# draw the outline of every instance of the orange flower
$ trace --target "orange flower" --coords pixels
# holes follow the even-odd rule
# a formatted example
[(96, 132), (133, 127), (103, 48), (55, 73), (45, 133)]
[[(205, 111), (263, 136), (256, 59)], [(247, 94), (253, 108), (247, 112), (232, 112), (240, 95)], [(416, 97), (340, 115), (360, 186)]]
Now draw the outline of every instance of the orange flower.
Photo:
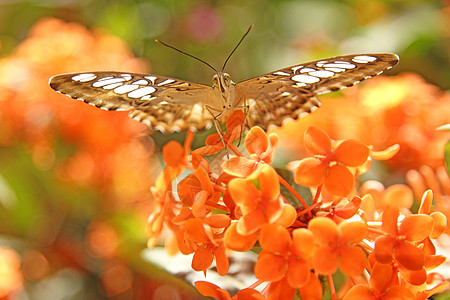
[(315, 248), (313, 237), (311, 232), (305, 229), (295, 229), (292, 233), (292, 237), (288, 230), (279, 225), (273, 224), (265, 224), (261, 230), (259, 241), (263, 251), (259, 253), (257, 262), (255, 266), (255, 276), (259, 279), (264, 281), (277, 282), (286, 277), (286, 282), (293, 288), (298, 288), (303, 286), (309, 282), (310, 278), (312, 265), (310, 260)]
[(226, 124), (226, 132), (221, 132), (222, 138), (219, 133), (212, 134), (208, 136), (205, 142), (205, 146), (199, 148), (193, 151), (193, 154), (198, 155), (211, 155), (219, 152), (224, 149), (224, 145), (231, 146), (233, 141), (237, 139), (241, 134), (241, 130), (245, 121), (245, 115), (241, 110), (237, 110), (227, 119)]
[[(251, 177), (243, 178), (235, 178), (229, 182), (229, 188), (230, 194), (236, 205), (242, 215), (238, 221), (236, 229), (239, 234), (244, 235), (249, 235), (255, 233), (265, 224), (270, 223), (274, 223), (278, 221), (292, 224), (293, 220), (292, 215), (295, 219), (295, 209), (290, 205), (284, 204), (280, 196), (280, 186), (277, 173), (270, 165), (263, 165), (258, 171), (253, 173)], [(283, 220), (284, 217), (290, 220)]]
[(306, 149), (315, 156), (314, 157), (306, 158), (300, 161), (295, 174), (295, 179), (296, 183), (306, 186), (318, 186), (324, 184), (325, 188), (335, 195), (342, 196), (348, 195), (352, 189), (354, 184), (354, 176), (348, 167), (358, 167), (364, 165), (369, 156), (369, 148), (366, 146), (354, 140), (344, 140), (333, 144), (327, 133), (316, 127), (309, 127), (305, 134), (304, 141)]
[(265, 163), (269, 164), (272, 163), (275, 153), (278, 140), (277, 135), (273, 133), (268, 135), (259, 127), (255, 126), (250, 129), (245, 139), (245, 146), (247, 151), (250, 155), (250, 158), (242, 157), (233, 157), (222, 164), (222, 167), (225, 172), (236, 177), (246, 177), (254, 172)]
[(395, 273), (393, 267), (389, 264), (384, 264), (376, 263), (372, 270), (370, 282), (370, 287), (362, 284), (357, 285), (351, 288), (344, 297), (343, 300), (361, 300), (359, 299), (375, 300), (406, 299), (415, 299), (414, 294), (408, 289), (404, 287), (396, 285), (392, 285), (392, 282), (395, 277)]
[(375, 258), (379, 263), (386, 264), (390, 264), (393, 260), (399, 265), (400, 271), (404, 270), (403, 275), (406, 280), (416, 285), (423, 283), (426, 278), (426, 273), (424, 268), (425, 262), (425, 256), (424, 249), (415, 245), (414, 242), (421, 241), (430, 236), (433, 228), (433, 218), (427, 215), (411, 215), (407, 216), (400, 222), (400, 226), (397, 225), (399, 214), (398, 208), (393, 206), (388, 206), (384, 212), (382, 218), (382, 230), (387, 234), (376, 238), (374, 250)]
[(363, 222), (343, 222), (338, 225), (330, 219), (325, 217), (316, 217), (308, 223), (308, 228), (313, 234), (318, 247), (313, 258), (313, 264), (317, 273), (322, 274), (332, 274), (336, 272), (338, 266), (344, 274), (355, 276), (361, 274), (364, 269), (366, 258), (364, 251), (358, 245), (365, 237), (367, 229)]
[(262, 300), (267, 299), (257, 291), (249, 288), (240, 290), (235, 296), (231, 297), (227, 291), (209, 282), (203, 281), (196, 281), (195, 285), (198, 291), (204, 296), (211, 297), (215, 298), (219, 300)]

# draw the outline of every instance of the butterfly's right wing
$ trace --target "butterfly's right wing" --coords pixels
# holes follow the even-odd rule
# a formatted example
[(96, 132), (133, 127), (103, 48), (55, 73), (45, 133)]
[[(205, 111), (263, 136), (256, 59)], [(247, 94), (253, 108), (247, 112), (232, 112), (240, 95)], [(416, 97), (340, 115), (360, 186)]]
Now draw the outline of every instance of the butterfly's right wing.
[(236, 86), (236, 97), (239, 102), (234, 106), (241, 106), (244, 99), (249, 104), (248, 121), (250, 126), (258, 125), (265, 129), (271, 126), (280, 126), (288, 119), (296, 119), (311, 112), (320, 106), (320, 100), (315, 96), (352, 86), (359, 82), (379, 74), (397, 64), (399, 59), (397, 55), (388, 53), (380, 53), (378, 54), (358, 54), (341, 56), (323, 59), (289, 67), (240, 82)]
[(212, 106), (217, 98), (211, 86), (155, 75), (118, 72), (86, 72), (84, 73), (75, 73), (63, 74), (52, 77), (49, 82), (50, 86), (58, 92), (106, 110), (129, 110), (129, 116), (155, 129), (163, 131), (175, 131), (191, 129), (200, 130), (209, 126), (213, 121), (213, 117), (205, 108), (204, 103)]

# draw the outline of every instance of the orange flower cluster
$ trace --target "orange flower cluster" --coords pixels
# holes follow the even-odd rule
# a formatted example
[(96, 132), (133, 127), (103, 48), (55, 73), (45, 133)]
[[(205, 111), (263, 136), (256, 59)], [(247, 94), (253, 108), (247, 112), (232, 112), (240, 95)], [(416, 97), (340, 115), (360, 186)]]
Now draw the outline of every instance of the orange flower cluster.
[[(147, 166), (151, 157), (138, 138), (146, 127), (130, 119), (125, 112), (107, 112), (93, 108), (80, 101), (71, 100), (64, 96), (56, 93), (48, 87), (48, 79), (55, 74), (91, 69), (98, 70), (110, 69), (143, 72), (145, 63), (135, 58), (131, 52), (121, 40), (101, 32), (92, 33), (82, 26), (74, 23), (66, 23), (57, 19), (47, 18), (38, 22), (31, 30), (28, 37), (17, 48), (13, 55), (0, 59), (0, 145), (6, 147), (23, 145), (30, 154), (36, 167), (41, 170), (50, 170), (54, 168), (61, 180), (87, 185), (106, 190), (106, 194), (116, 194), (122, 201), (126, 198), (143, 199), (151, 179)], [(74, 148), (65, 157), (61, 157), (55, 148), (59, 141)]]
[(405, 172), (410, 169), (418, 169), (423, 165), (427, 165), (434, 169), (442, 165), (442, 149), (450, 137), (450, 132), (435, 130), (440, 126), (450, 123), (450, 94), (427, 82), (417, 74), (411, 73), (405, 73), (389, 77), (379, 76), (370, 80), (363, 84), (342, 91), (342, 95), (338, 96), (334, 95), (324, 96), (324, 102), (320, 109), (296, 122), (292, 122), (275, 131), (279, 135), (281, 143), (296, 155), (304, 150), (302, 139), (297, 132), (304, 132), (308, 126), (318, 126), (334, 137), (340, 139), (352, 138), (372, 146), (376, 149), (383, 149), (395, 144), (400, 145), (399, 154), (385, 163), (396, 170)]
[[(227, 123), (227, 133), (223, 133), (226, 145), (236, 155), (225, 161), (206, 160), (207, 156), (216, 153), (222, 142), (214, 135), (205, 146), (189, 153), (192, 133), (188, 134), (184, 147), (176, 142), (169, 142), (163, 150), (166, 167), (153, 188), (153, 192), (159, 207), (151, 216), (148, 224), (149, 248), (156, 244), (165, 226), (173, 232), (173, 237), (167, 240), (165, 245), (169, 252), (193, 253), (192, 269), (206, 273), (214, 260), (219, 275), (226, 275), (229, 265), (227, 254), (231, 251), (249, 251), (260, 247), (254, 271), (256, 282), (232, 297), (226, 290), (206, 281), (196, 282), (196, 287), (203, 295), (223, 299), (292, 299), (298, 291), (302, 299), (321, 299), (324, 292), (321, 281), (327, 278), (332, 298), (355, 299), (424, 299), (445, 289), (449, 284), (437, 273), (429, 272), (445, 261), (445, 257), (436, 253), (433, 241), (446, 231), (447, 217), (441, 212), (431, 212), (432, 190), (424, 192), (418, 213), (410, 211), (413, 194), (407, 186), (399, 185), (386, 189), (380, 183), (371, 181), (355, 189), (358, 175), (369, 171), (372, 159), (388, 159), (397, 153), (398, 147), (394, 146), (383, 152), (375, 152), (369, 147), (353, 139), (334, 141), (322, 130), (316, 127), (309, 127), (304, 136), (305, 148), (314, 155), (290, 164), (295, 172), (294, 178), (297, 184), (309, 187), (315, 198), (309, 205), (289, 182), (278, 174), (272, 165), (278, 141), (277, 134), (268, 134), (258, 127), (251, 128), (243, 142), (248, 155), (243, 155), (233, 144), (244, 118), (240, 110), (231, 116)], [(348, 279), (337, 291), (333, 279), (339, 271)], [(282, 185), (297, 198), (299, 204), (292, 204), (281, 190)], [(186, 169), (192, 172), (179, 182), (173, 190), (173, 183)]]

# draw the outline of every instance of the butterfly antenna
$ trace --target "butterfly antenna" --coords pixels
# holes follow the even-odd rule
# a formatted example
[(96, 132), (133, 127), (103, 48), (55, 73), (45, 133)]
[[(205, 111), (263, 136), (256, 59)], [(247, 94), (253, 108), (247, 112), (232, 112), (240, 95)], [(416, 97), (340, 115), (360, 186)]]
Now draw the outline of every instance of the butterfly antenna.
[(218, 73), (216, 69), (208, 63), (201, 59), (183, 51), (176, 48), (161, 41), (156, 39), (155, 41), (158, 43), (162, 44), (162, 45), (177, 51), (181, 53), (197, 60), (203, 63), (208, 66), (212, 69), (217, 73)]
[(247, 35), (248, 35), (253, 26), (254, 25), (250, 25), (249, 29), (247, 31), (242, 37), (236, 46), (230, 54), (226, 60), (222, 68), (222, 72), (224, 70), (226, 65), (228, 61), (239, 46)]

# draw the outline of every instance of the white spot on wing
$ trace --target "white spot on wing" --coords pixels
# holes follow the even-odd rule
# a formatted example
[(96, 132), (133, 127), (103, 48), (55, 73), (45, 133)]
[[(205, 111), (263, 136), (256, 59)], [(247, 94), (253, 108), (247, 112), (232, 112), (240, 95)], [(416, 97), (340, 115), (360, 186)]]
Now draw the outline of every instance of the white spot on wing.
[(320, 70), (322, 71), (316, 71), (310, 72), (307, 74), (314, 76), (320, 77), (321, 78), (325, 78), (332, 77), (334, 74), (334, 72), (328, 71), (324, 71)]
[(291, 78), (292, 80), (304, 83), (315, 83), (320, 81), (321, 80), (317, 77), (312, 76), (308, 75), (300, 74), (302, 75), (296, 75)]
[(155, 97), (150, 96), (152, 95), (147, 95), (145, 96), (144, 96), (140, 99), (143, 100), (152, 100), (157, 98)]
[(122, 94), (130, 92), (138, 88), (140, 86), (138, 85), (130, 85), (126, 84), (128, 85), (123, 85), (118, 87), (114, 89), (114, 92), (118, 94)]
[(316, 71), (316, 69), (310, 68), (302, 68), (300, 71), (300, 73), (311, 72), (312, 71)]
[(71, 79), (75, 81), (81, 82), (85, 82), (90, 81), (96, 78), (97, 76), (95, 74), (89, 73), (85, 73), (83, 74), (79, 74), (72, 77)]
[(323, 65), (327, 62), (325, 61), (320, 61), (315, 64), (319, 67), (323, 67)]
[(138, 80), (132, 83), (133, 84), (143, 85), (147, 85), (148, 83), (148, 81), (143, 79), (139, 79), (141, 80)]
[(132, 79), (132, 76), (129, 74), (121, 74), (122, 77), (127, 81)]
[(100, 81), (101, 81), (114, 78), (113, 76), (108, 76), (106, 77), (104, 77), (97, 80)]
[(331, 67), (333, 68), (326, 68), (324, 69), (330, 71), (335, 72), (342, 72), (346, 70), (342, 68), (335, 68)]
[(148, 95), (156, 91), (156, 89), (150, 86), (144, 86), (146, 87), (142, 87), (136, 90), (132, 91), (128, 94), (128, 97), (133, 98), (140, 98), (144, 96)]
[(152, 82), (153, 85), (155, 82), (155, 80), (158, 78), (155, 76), (146, 76), (144, 77)]
[(169, 84), (176, 81), (173, 79), (168, 79), (158, 84), (158, 86), (161, 86), (167, 84)]
[(307, 86), (305, 83), (301, 82), (297, 82), (296, 84), (298, 87), (302, 87)]
[(115, 83), (111, 84), (108, 85), (104, 86), (103, 85), (103, 89), (113, 89), (122, 85), (122, 83)]
[(279, 71), (273, 73), (274, 75), (289, 76), (290, 74), (285, 72)]
[(322, 67), (329, 68), (335, 68), (352, 69), (356, 67), (354, 64), (353, 64), (345, 62), (332, 62), (334, 63), (329, 63), (322, 65)]
[(361, 56), (356, 56), (351, 60), (358, 63), (366, 63), (375, 61), (377, 59), (376, 57), (364, 55), (359, 55)]
[(303, 67), (304, 66), (296, 66), (291, 68), (293, 71), (293, 73), (296, 73), (297, 70)]
[(109, 85), (125, 81), (125, 79), (121, 78), (110, 78), (112, 79), (101, 80), (97, 81), (92, 84), (93, 87), (100, 87)]

